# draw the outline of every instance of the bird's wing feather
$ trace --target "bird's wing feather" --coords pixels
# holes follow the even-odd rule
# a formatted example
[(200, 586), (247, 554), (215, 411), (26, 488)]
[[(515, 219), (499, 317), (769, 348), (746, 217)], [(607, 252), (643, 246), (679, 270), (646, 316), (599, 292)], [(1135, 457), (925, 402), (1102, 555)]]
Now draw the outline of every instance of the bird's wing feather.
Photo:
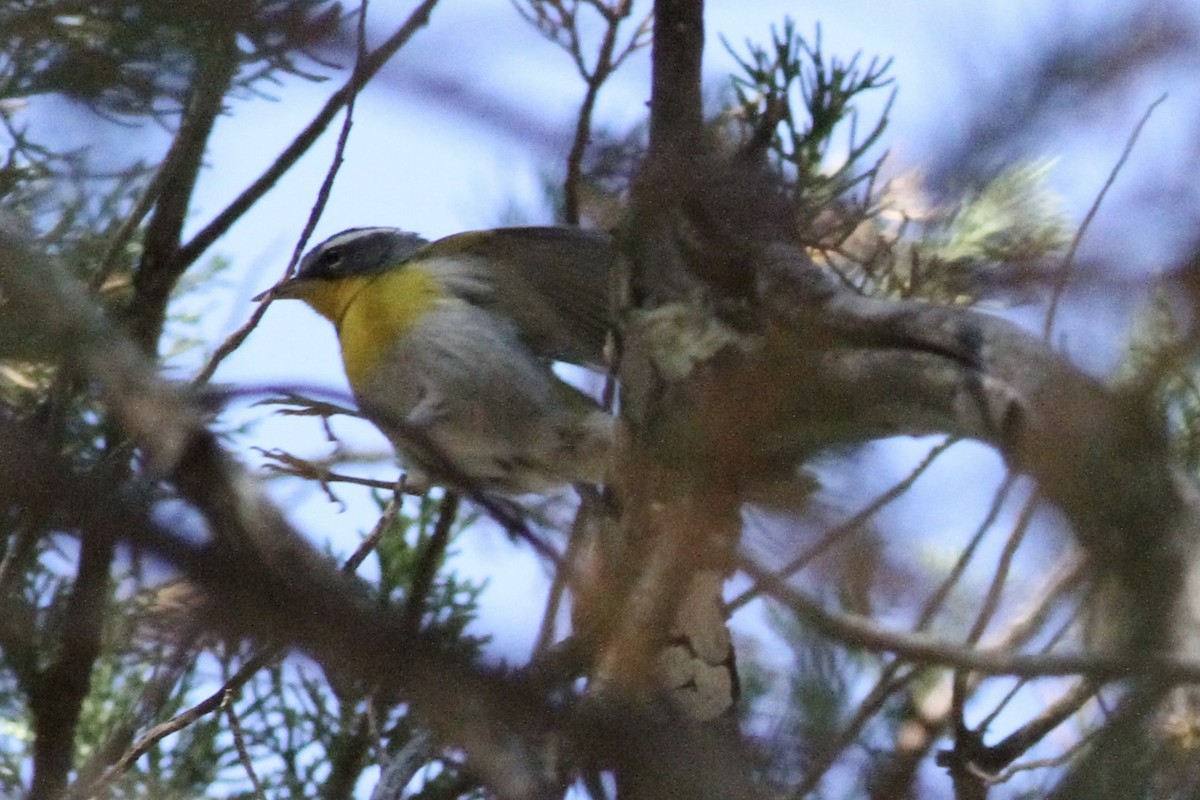
[[(514, 227), (459, 234), (437, 241), (429, 248), (447, 256), (478, 256), (503, 260), (509, 268), (489, 274), (490, 280), (472, 280), (468, 270), (454, 289), (478, 305), (492, 308), (515, 322), (523, 339), (539, 356), (591, 366), (602, 364), (604, 343), (612, 320), (610, 296), (611, 277), (619, 256), (613, 238), (606, 233), (565, 227)], [(498, 290), (489, 290), (492, 281), (504, 282)]]

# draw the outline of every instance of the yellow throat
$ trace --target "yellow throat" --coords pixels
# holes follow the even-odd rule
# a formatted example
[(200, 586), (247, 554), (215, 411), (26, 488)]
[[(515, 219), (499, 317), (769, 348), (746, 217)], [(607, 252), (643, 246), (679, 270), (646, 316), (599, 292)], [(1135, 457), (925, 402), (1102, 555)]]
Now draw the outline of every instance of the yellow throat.
[(416, 323), (445, 293), (440, 281), (426, 269), (411, 264), (374, 275), (349, 277), (336, 280), (314, 280), (294, 294), (337, 326), (345, 372), (352, 387), (357, 388), (363, 385), (395, 340), (409, 331)]

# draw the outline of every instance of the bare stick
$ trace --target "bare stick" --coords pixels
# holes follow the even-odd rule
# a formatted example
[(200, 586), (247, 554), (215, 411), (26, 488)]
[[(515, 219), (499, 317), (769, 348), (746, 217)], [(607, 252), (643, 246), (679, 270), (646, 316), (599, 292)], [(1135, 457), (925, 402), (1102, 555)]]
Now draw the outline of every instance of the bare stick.
[(1075, 254), (1084, 235), (1094, 219), (1102, 202), (1131, 153), (1142, 130), (1157, 106), (1166, 100), (1167, 95), (1163, 94), (1150, 104), (1130, 135), (1122, 152), (1080, 225), (1070, 245), (1057, 274), (1057, 279), (1053, 288), (1049, 306), (1043, 327), (1043, 338), (1049, 342), (1051, 336), (1059, 304), (1070, 278), (1073, 268)]

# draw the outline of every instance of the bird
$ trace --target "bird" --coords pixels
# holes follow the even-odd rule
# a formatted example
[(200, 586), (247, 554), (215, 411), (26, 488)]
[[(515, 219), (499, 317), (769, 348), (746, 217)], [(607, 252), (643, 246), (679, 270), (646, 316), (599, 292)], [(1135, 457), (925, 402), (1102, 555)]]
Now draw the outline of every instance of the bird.
[(414, 233), (391, 227), (354, 227), (331, 236), (306, 253), (294, 274), (256, 297), (255, 301), (299, 299), (335, 326), (347, 379), (361, 412), (391, 441), (406, 469), (408, 485), (517, 495), (549, 492), (569, 484), (602, 484), (613, 442), (614, 418), (590, 397), (557, 377), (551, 363), (562, 361), (596, 369), (602, 365), (610, 321), (610, 280), (619, 256), (610, 234), (571, 227), (501, 227), (455, 234), (431, 242)]

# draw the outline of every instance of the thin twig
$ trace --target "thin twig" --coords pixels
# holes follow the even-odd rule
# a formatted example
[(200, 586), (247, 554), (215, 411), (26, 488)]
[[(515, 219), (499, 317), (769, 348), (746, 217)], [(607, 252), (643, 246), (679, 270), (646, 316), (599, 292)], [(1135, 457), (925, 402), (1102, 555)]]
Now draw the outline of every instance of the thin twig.
[[(354, 109), (358, 94), (366, 82), (362, 75), (367, 57), (365, 29), (366, 7), (365, 1), (359, 11), (356, 64), (347, 85), (346, 111), (336, 144), (331, 164), (318, 191), (316, 199), (285, 271), (285, 277), (292, 275), (309, 239), (325, 208), (335, 179), (343, 162), (344, 154), (353, 122)], [(193, 385), (197, 386), (208, 382), (220, 364), (237, 349), (258, 325), (274, 298), (269, 294), (253, 311), (247, 321), (223, 341), (193, 379)]]
[[(1017, 679), (1008, 692), (998, 701), (993, 709), (976, 725), (976, 729), (981, 731), (989, 729), (1004, 710), (1015, 698), (1022, 688), (1030, 682), (1028, 678)], [(1065, 636), (1069, 629), (1075, 625), (1079, 611), (1078, 606), (1062, 620), (1057, 628), (1040, 647), (1039, 652), (1046, 653), (1052, 651)], [(1056, 581), (1050, 585), (1056, 584), (1063, 587), (1061, 593), (1068, 591), (1082, 578), (1084, 562), (1076, 562)], [(1061, 583), (1061, 579), (1073, 573), (1079, 577), (1071, 581), (1069, 585)], [(1039, 629), (1045, 621), (1044, 616), (1036, 626)], [(1041, 608), (1047, 610), (1051, 607), (1048, 603)], [(1019, 621), (1011, 627), (1015, 628), (1023, 623)], [(1030, 634), (1035, 627), (1029, 627)], [(1054, 597), (1048, 593), (1047, 597)]]
[[(934, 460), (959, 440), (950, 436), (945, 441), (931, 449), (918, 465), (903, 479), (878, 496), (850, 518), (831, 529), (815, 543), (794, 558), (775, 574), (784, 580), (804, 568), (814, 559), (843, 537), (858, 530), (872, 517), (884, 507), (905, 493), (932, 464)], [(762, 594), (762, 589), (755, 584), (725, 605), (727, 613), (732, 613)]]
[(324, 132), (335, 116), (350, 100), (428, 20), (438, 0), (425, 0), (409, 16), (403, 25), (386, 41), (367, 56), (362, 67), (332, 96), (309, 124), (262, 175), (182, 248), (179, 257), (187, 264), (192, 263), (235, 223), (251, 207), (300, 159)]
[[(279, 647), (267, 647), (252, 655), (221, 687), (199, 703), (150, 729), (129, 747), (106, 773), (87, 789), (82, 796), (87, 797), (99, 796), (104, 789), (124, 773), (159, 741), (189, 726), (201, 718), (219, 710), (226, 698), (236, 692), (261, 670), (271, 664), (281, 653)], [(342, 569), (347, 575), (355, 572), (393, 523), (400, 510), (400, 492), (403, 488), (403, 477), (396, 487), (397, 491), (370, 533), (343, 564)]]
[[(991, 773), (1010, 765), (1083, 707), (1095, 697), (1100, 686), (1088, 677), (1076, 682), (1061, 696), (1045, 707), (1033, 718), (999, 742), (986, 749), (987, 765), (983, 765)], [(994, 775), (990, 782), (1000, 782)]]
[(989, 636), (982, 643), (983, 648), (998, 648), (1026, 641), (1045, 625), (1054, 606), (1053, 602), (1077, 588), (1089, 572), (1090, 562), (1085, 558), (1073, 553), (1060, 560), (1059, 564), (1050, 569), (1037, 598), (1031, 601), (1022, 615), (1015, 618), (1002, 634)]
[[(926, 674), (925, 669), (914, 667), (899, 675), (901, 668), (909, 666), (899, 658), (893, 658), (883, 669), (875, 684), (854, 714), (833, 740), (823, 746), (821, 759), (810, 764), (809, 769), (793, 795), (796, 800), (807, 797), (835, 764), (840, 754), (857, 739), (867, 724), (881, 708), (890, 695), (906, 686), (919, 675)], [(996, 636), (988, 643), (988, 647), (997, 651), (1010, 650), (1023, 644), (1038, 630), (1061, 595), (1077, 586), (1086, 571), (1086, 560), (1072, 558), (1063, 566), (1050, 572), (1051, 576), (1038, 596), (1032, 599), (1026, 612), (1001, 634)], [(940, 603), (936, 594), (927, 604), (921, 617), (928, 622)], [(945, 716), (940, 720), (930, 720), (927, 724), (930, 729), (945, 727)]]
[(1043, 328), (1043, 337), (1046, 341), (1050, 340), (1059, 304), (1068, 284), (1073, 268), (1075, 254), (1083, 237), (1094, 219), (1107, 193), (1129, 157), (1142, 130), (1156, 108), (1167, 99), (1167, 95), (1163, 94), (1151, 103), (1131, 133), (1120, 156), (1077, 230), (1058, 270)]
[(240, 722), (234, 708), (232, 691), (225, 691), (220, 705), (227, 717), (230, 725), (230, 729), (240, 762), (252, 785), (255, 797), (259, 800), (266, 800), (261, 783), (254, 768), (253, 763), (245, 743)]
[[(974, 621), (965, 639), (965, 644), (973, 647), (978, 643), (998, 607), (1015, 552), (1024, 538), (1040, 499), (1035, 491), (1027, 500), (1016, 523), (1005, 544), (991, 582)], [(957, 747), (970, 749), (980, 738), (982, 729), (971, 730), (965, 721), (965, 707), (969, 689), (969, 673), (960, 670), (954, 673), (951, 709), (955, 727)]]
[(1142, 653), (1133, 656), (1086, 654), (1055, 654), (1033, 655), (1014, 653), (1003, 647), (972, 648), (922, 633), (898, 631), (886, 628), (866, 617), (829, 611), (818, 601), (778, 580), (768, 572), (754, 568), (751, 577), (767, 584), (768, 592), (818, 631), (851, 646), (877, 652), (890, 652), (916, 663), (971, 670), (990, 675), (1011, 675), (1033, 677), (1084, 675), (1103, 681), (1150, 675), (1174, 683), (1200, 683), (1200, 661), (1172, 656), (1152, 656)]
[(570, 225), (578, 225), (580, 221), (580, 185), (583, 175), (583, 160), (591, 137), (592, 119), (596, 101), (600, 90), (615, 68), (614, 53), (618, 31), (621, 23), (628, 15), (632, 4), (626, 0), (605, 16), (607, 25), (594, 68), (589, 71), (580, 52), (575, 59), (587, 87), (577, 117), (573, 140), (567, 159), (567, 173), (564, 183), (564, 221)]
[[(340, 483), (384, 490), (392, 489), (397, 482), (342, 473), (327, 469), (321, 466), (290, 455), (278, 450), (266, 450), (262, 448), (253, 448), (265, 457), (277, 463), (266, 464), (262, 467), (279, 477), (297, 477), (316, 481), (326, 488), (328, 484)], [(421, 494), (421, 491), (414, 491), (413, 494)]]
[(165, 161), (160, 165), (138, 199), (134, 207), (122, 221), (115, 232), (111, 235), (99, 260), (89, 286), (94, 291), (99, 291), (118, 263), (117, 258), (121, 251), (132, 238), (138, 227), (154, 207), (164, 183), (163, 176), (169, 162)]
[(1091, 732), (1061, 754), (1053, 757), (1032, 760), (1013, 765), (995, 775), (985, 777), (987, 782), (992, 785), (1000, 784), (1006, 782), (1020, 772), (1038, 769), (1045, 769), (1062, 766), (1074, 760), (1081, 751), (1091, 744), (1092, 740), (1098, 735), (1099, 729)]
[(191, 647), (194, 642), (194, 625), (178, 637), (179, 643), (173, 647), (170, 656), (158, 664), (151, 678), (143, 688), (138, 698), (134, 713), (125, 717), (122, 721), (108, 731), (106, 740), (93, 750), (87, 760), (77, 771), (72, 785), (64, 796), (64, 800), (81, 800), (85, 797), (95, 797), (90, 791), (108, 765), (116, 762), (132, 742), (138, 728), (146, 724), (158, 714), (171, 698), (171, 693), (186, 671), (193, 658)]
[(590, 502), (585, 498), (577, 509), (573, 528), (568, 538), (561, 565), (555, 569), (542, 618), (531, 656), (532, 661), (548, 650), (554, 642), (556, 624), (564, 595), (571, 586), (579, 567), (579, 560), (585, 551), (585, 545), (589, 537), (583, 529), (588, 526), (587, 516), (595, 512)]
[(460, 496), (453, 492), (448, 492), (442, 497), (438, 516), (433, 532), (428, 540), (415, 568), (402, 614), (404, 630), (414, 634), (419, 631), (422, 619), (426, 611), (436, 575), (444, 560), (451, 536), (452, 529), (457, 517), (460, 504)]
[(918, 631), (926, 629), (940, 610), (947, 597), (962, 576), (987, 532), (995, 522), (1016, 478), (1010, 472), (995, 494), (986, 514), (946, 577), (934, 592), (924, 606), (915, 627)]
[(344, 563), (342, 569), (347, 575), (355, 572), (369, 554), (373, 552), (385, 532), (392, 527), (402, 507), (401, 498), (405, 489), (406, 478), (402, 475), (400, 479), (394, 485), (394, 493), (371, 531), (363, 540), (352, 554)]
[(1035, 512), (1040, 505), (1040, 496), (1035, 492), (1027, 500), (1001, 553), (992, 581), (981, 605), (975, 621), (965, 642), (972, 645), (978, 643), (984, 631), (998, 609), (1003, 590), (1017, 549), (1024, 539)]
[[(824, 759), (811, 766), (795, 797), (802, 797), (814, 789), (828, 770), (834, 765), (837, 755), (854, 740), (891, 694), (905, 687), (921, 670), (913, 669), (897, 677), (904, 662), (896, 657), (885, 666), (875, 685), (839, 734), (837, 746), (829, 749)], [(947, 575), (923, 605), (914, 626), (914, 632), (923, 631), (928, 627), (941, 609), (946, 599), (965, 571), (984, 536), (994, 522), (1011, 488), (1013, 479), (1010, 474), (995, 494), (988, 511)], [(949, 439), (926, 456), (919, 469), (927, 467), (937, 455), (957, 440)], [(915, 480), (914, 474), (910, 474), (909, 478)]]

